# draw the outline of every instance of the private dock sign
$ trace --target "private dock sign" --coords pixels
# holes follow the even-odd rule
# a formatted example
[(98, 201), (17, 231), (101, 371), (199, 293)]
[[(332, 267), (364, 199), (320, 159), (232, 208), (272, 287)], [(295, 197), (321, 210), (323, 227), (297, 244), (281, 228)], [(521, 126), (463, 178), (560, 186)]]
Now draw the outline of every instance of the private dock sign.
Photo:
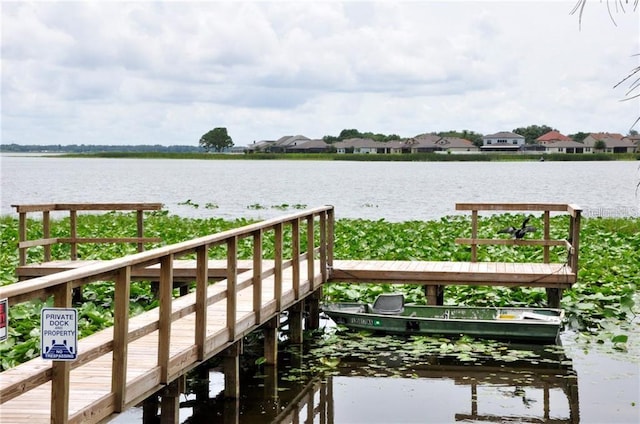
[(77, 359), (77, 310), (73, 308), (43, 308), (41, 312), (41, 359), (65, 361), (71, 361)]

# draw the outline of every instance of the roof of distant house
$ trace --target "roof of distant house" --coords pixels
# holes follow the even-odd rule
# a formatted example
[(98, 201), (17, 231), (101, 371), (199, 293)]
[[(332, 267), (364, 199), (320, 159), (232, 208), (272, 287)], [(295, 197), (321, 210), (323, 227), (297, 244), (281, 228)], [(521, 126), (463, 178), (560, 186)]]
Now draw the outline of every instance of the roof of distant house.
[(536, 139), (537, 142), (546, 143), (544, 142), (563, 141), (569, 141), (573, 140), (570, 137), (566, 136), (555, 130), (552, 130), (542, 135)]
[(547, 148), (580, 148), (591, 147), (589, 146), (585, 146), (583, 143), (577, 142), (571, 139), (567, 139), (569, 140), (561, 140), (550, 142), (549, 141), (546, 145)]
[(526, 138), (521, 135), (512, 132), (508, 132), (504, 131), (503, 132), (499, 132), (494, 134), (486, 135), (481, 138), (487, 138)]
[(622, 134), (616, 133), (600, 132), (602, 133), (591, 133), (590, 136), (592, 137), (596, 140), (603, 140), (611, 138), (619, 140), (621, 140), (625, 137)]

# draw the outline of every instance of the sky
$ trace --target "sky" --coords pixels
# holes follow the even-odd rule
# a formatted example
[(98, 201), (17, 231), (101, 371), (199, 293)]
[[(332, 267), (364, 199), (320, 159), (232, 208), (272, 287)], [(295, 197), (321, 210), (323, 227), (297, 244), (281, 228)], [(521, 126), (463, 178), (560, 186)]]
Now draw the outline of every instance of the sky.
[(1, 144), (197, 145), (201, 136), (215, 127), (226, 127), (236, 146), (298, 134), (314, 139), (337, 134), (346, 129), (411, 137), (425, 133), (454, 130), (491, 134), (531, 125), (547, 125), (567, 135), (579, 132), (613, 132), (626, 134), (640, 113), (640, 101), (623, 101), (630, 84), (613, 87), (640, 64), (640, 12), (628, 6), (625, 14), (608, 2), (588, 1), (580, 24), (578, 15), (571, 13), (576, 1), (478, 1), (294, 1), (290, 2), (152, 1), (1, 2)]

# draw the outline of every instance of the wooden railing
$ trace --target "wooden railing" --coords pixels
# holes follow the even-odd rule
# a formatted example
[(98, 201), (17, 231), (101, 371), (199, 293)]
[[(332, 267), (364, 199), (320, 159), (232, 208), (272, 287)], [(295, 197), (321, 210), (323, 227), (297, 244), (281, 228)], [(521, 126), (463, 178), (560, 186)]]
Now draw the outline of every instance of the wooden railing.
[[(457, 238), (455, 243), (471, 245), (471, 262), (477, 261), (477, 250), (479, 245), (506, 245), (543, 246), (543, 263), (550, 263), (550, 246), (563, 246), (567, 248), (568, 254), (568, 265), (576, 274), (578, 269), (580, 226), (582, 209), (576, 205), (568, 204), (541, 203), (456, 203), (456, 211), (471, 211), (471, 238)], [(493, 239), (478, 238), (478, 215), (479, 211), (536, 212), (542, 212), (543, 230), (543, 239), (504, 239)], [(569, 214), (569, 225), (567, 237), (560, 240), (550, 238), (550, 216), (552, 212)]]
[[(44, 247), (44, 262), (51, 261), (51, 246), (55, 244), (66, 243), (70, 245), (70, 260), (78, 259), (77, 247), (79, 243), (136, 243), (139, 252), (144, 251), (144, 243), (161, 242), (161, 238), (153, 237), (144, 237), (144, 212), (159, 210), (163, 207), (161, 203), (68, 203), (64, 204), (40, 204), (12, 205), (19, 215), (19, 242), (18, 246), (19, 252), (19, 266), (27, 265), (28, 249), (38, 247)], [(77, 237), (77, 220), (78, 212), (97, 212), (100, 211), (135, 211), (137, 215), (136, 237), (117, 237), (97, 238)], [(51, 212), (69, 212), (69, 237), (51, 237)], [(42, 231), (42, 238), (36, 239), (29, 239), (27, 228), (28, 213), (41, 213)]]
[[(30, 379), (1, 384), (0, 398), (3, 403), (46, 382), (51, 380), (51, 423), (79, 422), (83, 417), (69, 417), (70, 371), (79, 367), (108, 352), (113, 352), (112, 379), (110, 394), (98, 402), (95, 409), (108, 414), (121, 411), (141, 400), (141, 395), (154, 388), (136, 388), (135, 394), (127, 393), (127, 346), (146, 335), (158, 330), (157, 357), (161, 386), (168, 383), (182, 374), (185, 368), (193, 365), (187, 356), (195, 352), (196, 362), (208, 359), (230, 343), (239, 338), (246, 329), (236, 329), (237, 296), (238, 291), (253, 287), (253, 325), (257, 326), (281, 311), (283, 271), (291, 267), (295, 297), (299, 297), (301, 267), (306, 262), (309, 291), (313, 291), (328, 279), (327, 270), (332, 266), (334, 233), (334, 210), (332, 206), (323, 206), (227, 231), (138, 253), (124, 257), (28, 280), (0, 287), (0, 299), (7, 298), (10, 306), (52, 294), (54, 307), (72, 308), (71, 289), (96, 281), (112, 281), (115, 286), (113, 338), (90, 346), (79, 353), (75, 361), (53, 361), (51, 367), (34, 370)], [(132, 268), (160, 265), (159, 310), (158, 319), (152, 322), (130, 327), (129, 300)], [(196, 297), (195, 303), (174, 305), (172, 293), (173, 265), (175, 259), (194, 254), (197, 260)], [(195, 311), (194, 344), (183, 359), (170, 361), (171, 322)], [(208, 296), (207, 262), (209, 249), (216, 246), (226, 247), (227, 275), (225, 291)], [(226, 329), (207, 337), (207, 307), (221, 301), (226, 301)], [(253, 269), (242, 274), (238, 273), (238, 243), (244, 239), (251, 239)], [(274, 304), (265, 307), (262, 298), (262, 281), (267, 278), (274, 279)], [(272, 267), (263, 268), (267, 235), (273, 243)], [(154, 382), (143, 381), (147, 386)], [(285, 244), (285, 234), (290, 241)]]

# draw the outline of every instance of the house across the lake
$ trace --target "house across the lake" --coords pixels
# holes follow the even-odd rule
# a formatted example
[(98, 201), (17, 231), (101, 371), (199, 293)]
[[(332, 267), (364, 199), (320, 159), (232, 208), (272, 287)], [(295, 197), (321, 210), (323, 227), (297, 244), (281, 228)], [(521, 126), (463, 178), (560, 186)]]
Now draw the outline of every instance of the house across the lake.
[(632, 153), (637, 151), (638, 146), (637, 141), (617, 133), (592, 133), (584, 139), (584, 145), (591, 147), (594, 152), (613, 153)]
[(454, 153), (459, 154), (485, 152), (494, 152), (532, 154), (548, 153), (573, 154), (606, 153), (632, 153), (640, 151), (638, 136), (625, 136), (614, 133), (592, 133), (581, 142), (553, 130), (537, 138), (533, 144), (527, 143), (524, 136), (511, 132), (504, 131), (482, 137), (482, 146), (479, 147), (469, 140), (456, 137), (444, 137), (434, 134), (421, 134), (412, 138), (387, 141), (379, 141), (368, 138), (352, 138), (330, 143), (322, 139), (311, 139), (302, 135), (284, 136), (277, 140), (265, 140), (256, 142), (245, 148), (245, 153), (326, 153), (349, 154), (387, 154), (438, 153)]
[(493, 134), (482, 136), (483, 144), (480, 151), (487, 152), (516, 152), (522, 149), (525, 144), (525, 137), (512, 132), (500, 132)]

